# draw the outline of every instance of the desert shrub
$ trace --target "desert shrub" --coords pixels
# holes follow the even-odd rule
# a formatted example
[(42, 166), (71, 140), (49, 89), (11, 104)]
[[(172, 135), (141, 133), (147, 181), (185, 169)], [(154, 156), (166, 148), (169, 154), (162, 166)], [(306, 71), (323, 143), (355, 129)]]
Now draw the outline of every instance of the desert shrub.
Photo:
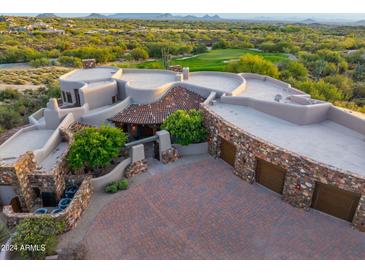
[(16, 228), (15, 235), (13, 239), (12, 243), (16, 248), (16, 253), (20, 255), (23, 259), (43, 259), (45, 256), (53, 254), (57, 245), (57, 236), (64, 231), (64, 222), (54, 220), (54, 219), (49, 216), (42, 216), (38, 218), (29, 218), (22, 220)]
[(128, 181), (127, 179), (123, 179), (117, 182), (118, 190), (124, 190), (128, 189)]
[[(10, 236), (9, 230), (7, 228), (4, 224), (0, 223), (0, 246), (5, 243)], [(1, 251), (1, 247), (0, 249)]]
[(78, 68), (82, 67), (82, 62), (80, 58), (71, 56), (62, 56), (57, 59), (57, 60), (62, 66), (69, 67), (73, 67)]
[(147, 51), (143, 48), (136, 48), (134, 49), (133, 49), (130, 53), (133, 59), (136, 60), (144, 60), (150, 57), (149, 56), (149, 55)]
[(34, 67), (40, 67), (47, 66), (51, 65), (51, 63), (49, 59), (44, 57), (36, 59), (35, 59), (30, 62), (30, 65)]
[(113, 158), (118, 156), (122, 147), (127, 140), (127, 134), (118, 128), (113, 128), (109, 126), (102, 125), (100, 128), (86, 128), (75, 134), (75, 139), (71, 146), (67, 157), (67, 161), (70, 167), (75, 170), (75, 169), (86, 168), (87, 170), (91, 170), (95, 168), (99, 168), (103, 167), (110, 162)]
[(110, 193), (115, 193), (119, 191), (120, 190), (124, 190), (128, 189), (129, 186), (128, 181), (127, 179), (121, 179), (123, 180), (113, 182), (108, 184), (105, 188), (105, 192)]
[(279, 76), (279, 71), (276, 65), (269, 61), (258, 55), (247, 54), (245, 55), (240, 57), (240, 61), (236, 62), (232, 62), (228, 64), (225, 68), (226, 71), (231, 72), (238, 73), (243, 72), (256, 73), (264, 75), (267, 75), (276, 78), (280, 77)]
[(194, 143), (199, 143), (205, 141), (207, 137), (207, 131), (203, 124), (203, 116), (202, 112), (194, 109), (188, 111), (182, 110), (178, 110), (171, 114), (162, 124), (161, 128), (169, 131), (176, 144), (187, 145)]
[(116, 193), (118, 190), (118, 185), (114, 182), (111, 183), (107, 185), (106, 186), (104, 190), (106, 191), (104, 192), (111, 193)]

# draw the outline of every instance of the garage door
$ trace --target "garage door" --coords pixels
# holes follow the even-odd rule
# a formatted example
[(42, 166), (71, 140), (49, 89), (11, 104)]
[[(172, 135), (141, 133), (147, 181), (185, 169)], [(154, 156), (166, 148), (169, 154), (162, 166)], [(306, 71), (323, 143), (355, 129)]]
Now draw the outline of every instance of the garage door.
[(256, 174), (256, 181), (261, 184), (273, 191), (278, 192), (276, 193), (282, 194), (284, 184), (285, 176), (285, 170), (280, 167), (268, 162), (261, 159), (257, 159)]
[(339, 189), (333, 186), (325, 184), (320, 183), (316, 183), (316, 185), (312, 201), (312, 208), (316, 209), (339, 218), (346, 220), (351, 222), (353, 218), (360, 199), (360, 194), (355, 193)]
[(223, 160), (229, 164), (234, 167), (236, 150), (235, 145), (222, 138), (221, 139), (220, 151), (221, 150), (220, 156)]

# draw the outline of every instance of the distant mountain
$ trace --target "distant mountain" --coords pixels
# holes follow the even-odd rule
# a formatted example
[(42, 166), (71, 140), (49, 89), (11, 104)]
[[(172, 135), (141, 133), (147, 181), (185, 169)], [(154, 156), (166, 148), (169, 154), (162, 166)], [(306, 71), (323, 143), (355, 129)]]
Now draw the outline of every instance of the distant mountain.
[(201, 17), (193, 15), (181, 16), (177, 15), (173, 15), (169, 13), (116, 13), (118, 14), (113, 14), (108, 16), (108, 18), (121, 19), (134, 19), (155, 20), (202, 20), (206, 21), (221, 20), (226, 20), (224, 19), (223, 19), (217, 15), (209, 16), (211, 15), (206, 15)]
[(365, 20), (358, 20), (360, 21), (356, 21), (354, 24), (354, 25), (359, 26), (365, 26)]
[(39, 18), (57, 18), (58, 16), (53, 13), (43, 13), (36, 16)]
[(306, 19), (300, 22), (300, 23), (307, 24), (314, 24), (318, 23), (316, 20), (308, 18), (309, 19)]
[(86, 18), (96, 18), (94, 19), (99, 18), (107, 18), (107, 16), (97, 13), (91, 13), (91, 14), (85, 17)]

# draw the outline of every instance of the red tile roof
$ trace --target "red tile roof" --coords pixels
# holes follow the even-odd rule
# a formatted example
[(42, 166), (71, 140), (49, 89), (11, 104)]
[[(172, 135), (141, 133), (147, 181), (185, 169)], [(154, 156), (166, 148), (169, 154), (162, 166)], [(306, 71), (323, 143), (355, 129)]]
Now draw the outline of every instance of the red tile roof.
[(127, 108), (113, 117), (108, 120), (118, 123), (146, 124), (160, 124), (172, 113), (177, 110), (181, 109), (185, 110), (194, 109), (199, 109), (200, 104), (204, 101), (203, 97), (193, 92), (181, 87), (174, 87), (163, 97), (159, 101), (149, 104), (135, 104), (131, 105)]

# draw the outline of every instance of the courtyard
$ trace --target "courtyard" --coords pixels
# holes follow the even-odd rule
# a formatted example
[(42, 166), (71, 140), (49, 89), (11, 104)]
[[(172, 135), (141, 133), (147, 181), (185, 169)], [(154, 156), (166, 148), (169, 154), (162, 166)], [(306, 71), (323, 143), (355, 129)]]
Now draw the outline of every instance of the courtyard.
[(71, 241), (82, 240), (88, 250), (87, 259), (363, 259), (365, 255), (365, 239), (363, 234), (352, 229), (350, 223), (313, 210), (309, 212), (295, 208), (282, 201), (280, 196), (257, 184), (252, 185), (235, 176), (231, 167), (220, 159), (213, 159), (209, 155), (193, 160), (184, 158), (170, 165), (152, 164), (148, 172), (132, 179), (129, 190), (113, 195), (103, 194), (96, 188), (91, 206), (86, 211), (78, 227), (74, 230), (64, 235), (61, 246)]

